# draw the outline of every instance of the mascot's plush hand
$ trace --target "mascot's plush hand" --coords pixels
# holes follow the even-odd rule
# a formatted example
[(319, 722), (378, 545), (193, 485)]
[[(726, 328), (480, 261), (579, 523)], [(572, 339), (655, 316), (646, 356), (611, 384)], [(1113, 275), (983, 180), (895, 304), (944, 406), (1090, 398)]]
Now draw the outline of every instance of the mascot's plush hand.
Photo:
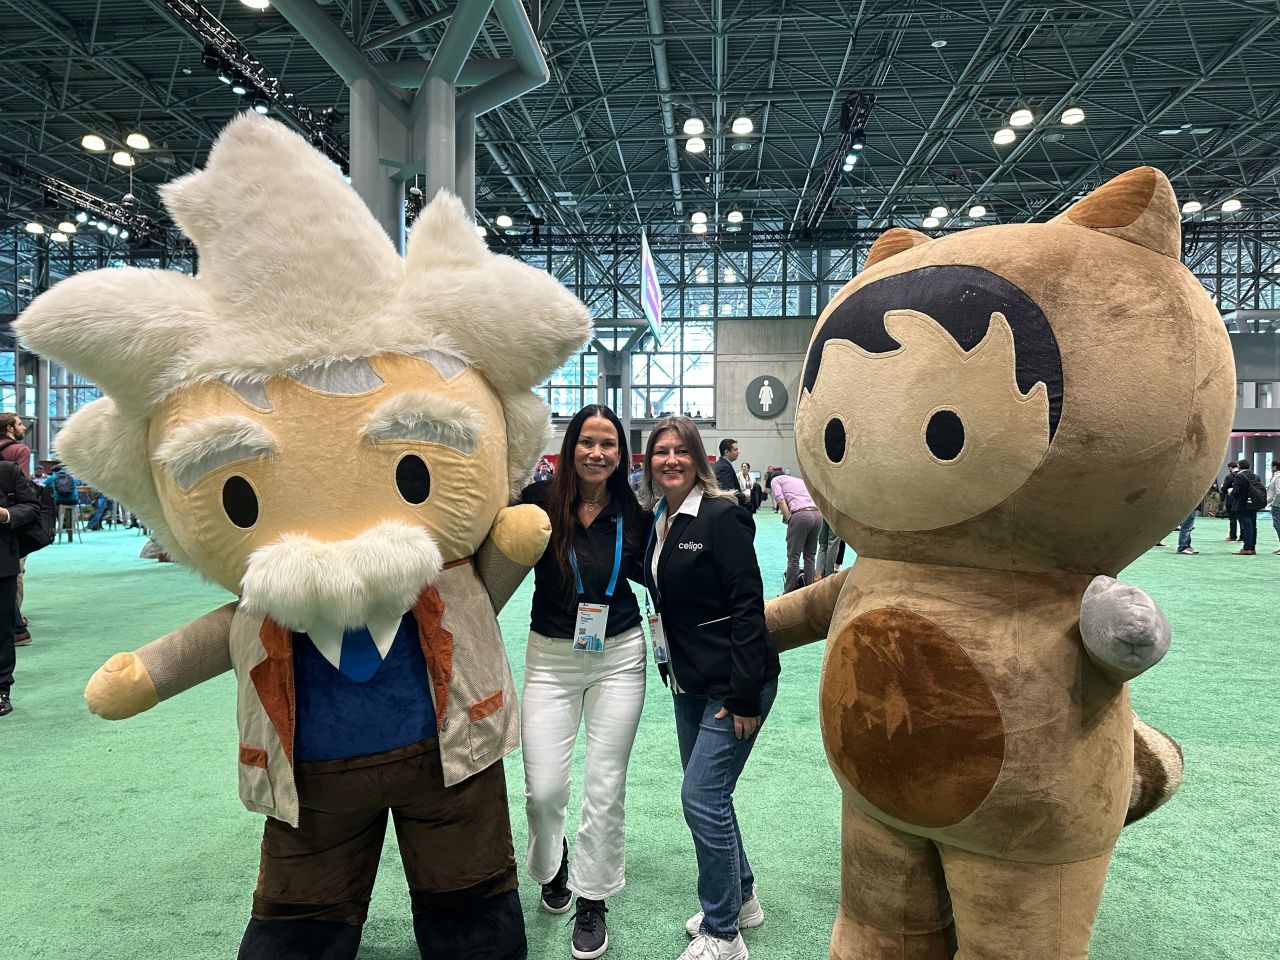
[(135, 653), (116, 653), (91, 678), (85, 690), (85, 700), (91, 712), (108, 720), (125, 719), (149, 709), (159, 702), (157, 691), (151, 677), (141, 659)]
[(490, 534), (495, 545), (512, 561), (526, 567), (533, 566), (542, 555), (550, 538), (551, 530), (549, 519), (545, 511), (531, 503), (502, 509), (497, 515)]
[(1086, 590), (1081, 605), (1080, 631), (1087, 651), (1092, 661), (1107, 675), (1118, 682), (1124, 682), (1148, 670), (1162, 659), (1169, 649), (1171, 638), (1171, 628), (1167, 617), (1150, 596), (1137, 587), (1106, 576), (1096, 576)]

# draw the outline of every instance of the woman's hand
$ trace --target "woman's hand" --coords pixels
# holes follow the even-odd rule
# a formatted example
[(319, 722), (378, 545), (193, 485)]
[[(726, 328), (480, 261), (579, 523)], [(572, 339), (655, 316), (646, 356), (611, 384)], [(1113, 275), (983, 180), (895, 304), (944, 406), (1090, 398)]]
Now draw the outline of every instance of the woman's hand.
[[(751, 738), (761, 725), (761, 716), (745, 717), (733, 715), (736, 738), (740, 740)], [(727, 708), (722, 707), (715, 715), (715, 719), (721, 719), (730, 714)]]

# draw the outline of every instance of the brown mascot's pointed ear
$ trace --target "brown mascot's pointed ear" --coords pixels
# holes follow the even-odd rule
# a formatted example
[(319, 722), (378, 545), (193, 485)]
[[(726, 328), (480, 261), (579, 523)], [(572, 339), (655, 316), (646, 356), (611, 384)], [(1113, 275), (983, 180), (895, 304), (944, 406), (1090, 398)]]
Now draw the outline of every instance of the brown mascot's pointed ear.
[(930, 241), (932, 238), (920, 232), (908, 229), (894, 227), (883, 233), (876, 239), (868, 253), (864, 267), (866, 269), (897, 254)]
[(1175, 259), (1180, 259), (1181, 224), (1178, 203), (1170, 182), (1161, 171), (1152, 167), (1138, 167), (1117, 176), (1083, 198), (1050, 222), (1068, 222), (1119, 237)]

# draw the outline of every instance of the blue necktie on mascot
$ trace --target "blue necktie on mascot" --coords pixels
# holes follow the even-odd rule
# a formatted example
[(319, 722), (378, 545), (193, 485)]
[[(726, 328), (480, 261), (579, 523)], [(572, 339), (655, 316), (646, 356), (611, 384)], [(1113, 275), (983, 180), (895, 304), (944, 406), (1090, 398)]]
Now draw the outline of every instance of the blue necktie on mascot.
[[(537, 507), (507, 507), (546, 446), (549, 411), (532, 391), (588, 336), (586, 309), (546, 273), (489, 252), (457, 199), (442, 193), (421, 213), (403, 258), (329, 161), (280, 124), (249, 114), (232, 121), (214, 145), (205, 169), (162, 188), (167, 207), (199, 252), (198, 276), (123, 267), (70, 277), (37, 299), (14, 327), (31, 348), (97, 383), (106, 395), (72, 416), (58, 439), (59, 454), (79, 476), (133, 507), (171, 556), (236, 594), (238, 600), (102, 666), (85, 691), (90, 710), (111, 720), (130, 716), (230, 669), (237, 678), (240, 796), (249, 809), (267, 814), (259, 882), (240, 957), (354, 958), (382, 845), (381, 830), (366, 829), (392, 809), (414, 907), (414, 932), (423, 957), (522, 956), (525, 948), (501, 759), (518, 744), (517, 702), (495, 615), (544, 548), (550, 530)], [(325, 731), (349, 718), (326, 716), (325, 702), (296, 687), (304, 632), (329, 663), (308, 660), (306, 675), (363, 680), (366, 692), (423, 707), (404, 715), (436, 718), (426, 737), (412, 723), (379, 731), (391, 746), (373, 755), (294, 762), (299, 732), (341, 754)], [(353, 810), (348, 821), (307, 805), (330, 788)], [(182, 804), (182, 783), (158, 784)], [(395, 637), (385, 662), (375, 641)], [(387, 677), (382, 664), (408, 664)]]

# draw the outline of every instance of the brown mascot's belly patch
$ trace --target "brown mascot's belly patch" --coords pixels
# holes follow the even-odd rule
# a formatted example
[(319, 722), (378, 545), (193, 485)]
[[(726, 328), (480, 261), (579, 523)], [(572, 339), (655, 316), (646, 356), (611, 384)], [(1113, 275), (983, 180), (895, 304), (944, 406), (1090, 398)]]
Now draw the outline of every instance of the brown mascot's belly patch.
[(820, 696), (828, 751), (835, 767), (869, 803), (896, 819), (922, 827), (937, 828), (957, 824), (978, 807), (996, 782), (1004, 757), (1004, 731), (999, 708), (989, 686), (964, 649), (933, 621), (900, 609), (883, 608), (862, 614), (838, 634), (824, 673)]

